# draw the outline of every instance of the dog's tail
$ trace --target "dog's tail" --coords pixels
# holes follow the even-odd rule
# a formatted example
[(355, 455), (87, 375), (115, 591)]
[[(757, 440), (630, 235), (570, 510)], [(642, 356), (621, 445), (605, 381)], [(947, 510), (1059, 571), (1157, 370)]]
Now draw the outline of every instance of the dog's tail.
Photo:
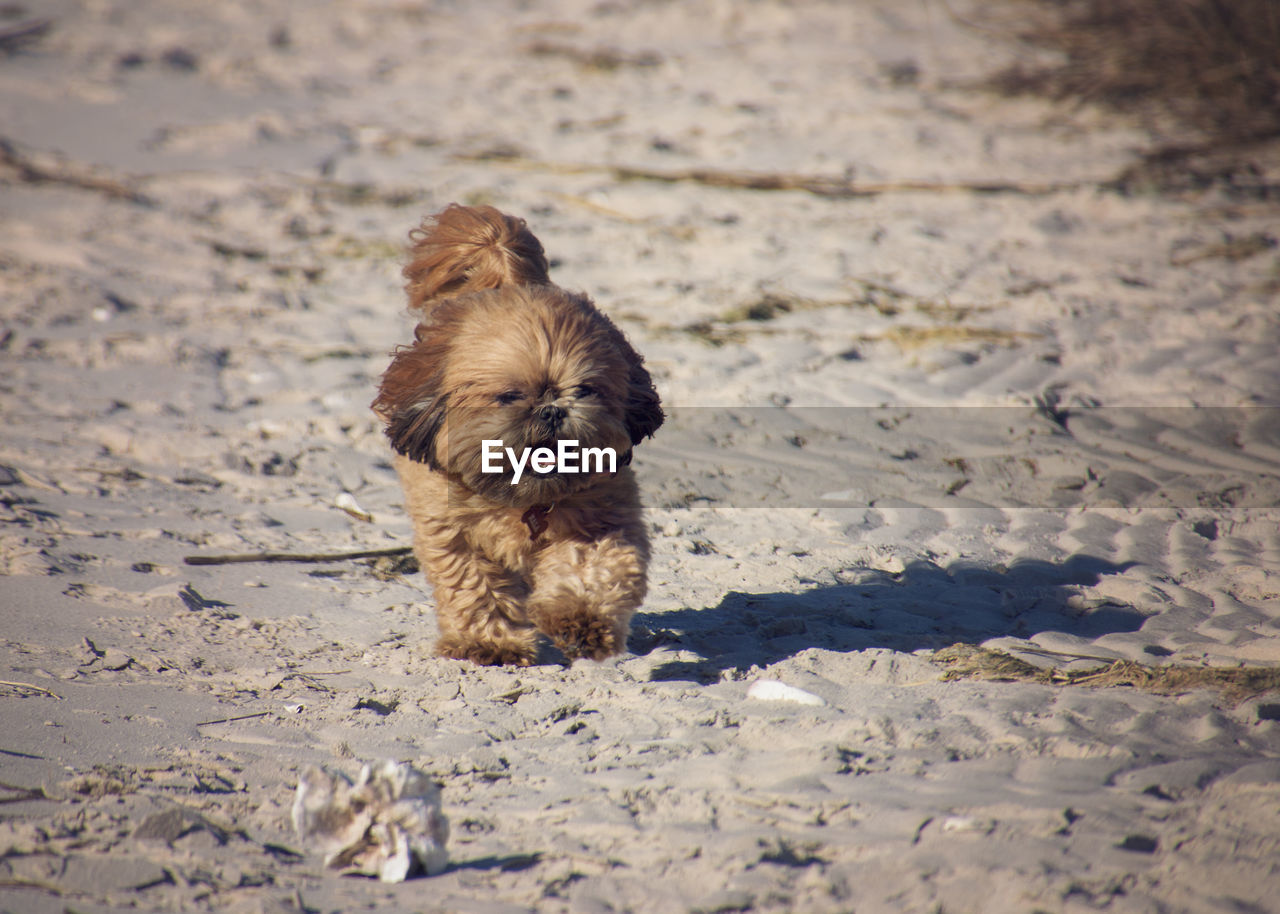
[(423, 224), (410, 232), (411, 256), (403, 271), (410, 308), (427, 316), (436, 302), (453, 295), (514, 285), (547, 284), (549, 267), (542, 245), (521, 219), (506, 215), (491, 206), (468, 207), (453, 203), (441, 212), (424, 220)]

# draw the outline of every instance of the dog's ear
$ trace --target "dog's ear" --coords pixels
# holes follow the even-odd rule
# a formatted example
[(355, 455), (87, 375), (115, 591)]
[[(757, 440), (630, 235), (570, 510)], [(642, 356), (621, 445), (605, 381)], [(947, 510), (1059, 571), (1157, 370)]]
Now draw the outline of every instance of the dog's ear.
[(435, 452), (436, 439), (443, 426), (448, 407), (448, 395), (442, 389), (441, 365), (430, 339), (426, 337), (413, 346), (399, 348), (383, 376), (372, 408), (386, 423), (385, 432), (393, 449), (398, 453), (436, 469), (442, 468)]
[(665, 417), (658, 394), (642, 358), (631, 345), (624, 334), (607, 317), (593, 309), (588, 299), (581, 297), (581, 304), (598, 316), (594, 319), (601, 323), (616, 352), (628, 367), (625, 396), (624, 417), (631, 442), (635, 446), (645, 438), (653, 435), (663, 423)]
[(395, 451), (417, 462), (424, 463), (438, 471), (443, 468), (436, 455), (436, 439), (443, 426), (447, 408), (447, 395), (442, 395), (430, 401), (421, 401), (394, 415), (387, 424), (385, 433)]
[(637, 355), (629, 373), (625, 419), (632, 444), (637, 445), (646, 437), (652, 436), (663, 423), (665, 416), (660, 404), (660, 400), (648, 372)]

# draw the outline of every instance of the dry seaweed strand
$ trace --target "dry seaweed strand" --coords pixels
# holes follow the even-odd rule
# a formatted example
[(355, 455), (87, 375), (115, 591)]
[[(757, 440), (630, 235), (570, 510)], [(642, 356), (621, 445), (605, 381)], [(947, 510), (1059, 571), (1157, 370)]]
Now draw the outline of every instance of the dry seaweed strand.
[(0, 169), (7, 168), (13, 170), (20, 182), (36, 184), (58, 184), (96, 192), (114, 199), (120, 199), (143, 205), (154, 205), (154, 200), (122, 181), (87, 172), (84, 167), (64, 163), (55, 165), (42, 164), (19, 150), (16, 145), (4, 137), (0, 137)]
[(1046, 195), (1061, 192), (1102, 186), (1103, 182), (1091, 181), (1056, 182), (977, 181), (936, 182), (922, 181), (904, 181), (865, 183), (846, 177), (783, 172), (736, 171), (705, 168), (677, 169), (657, 169), (638, 166), (552, 162), (527, 158), (515, 151), (505, 148), (455, 155), (454, 160), (466, 162), (493, 162), (531, 170), (547, 171), (559, 174), (606, 174), (619, 181), (645, 180), (666, 183), (692, 183), (721, 188), (773, 191), (803, 191), (817, 196), (840, 199), (866, 197), (906, 192)]
[(1044, 195), (1080, 188), (1081, 182), (960, 181), (956, 182), (903, 181), (868, 183), (857, 182), (850, 178), (775, 172), (726, 171), (714, 169), (663, 170), (625, 166), (613, 166), (609, 169), (617, 180), (647, 180), (668, 183), (690, 182), (715, 187), (761, 190), (801, 190), (817, 196), (837, 198), (869, 197), (891, 193), (923, 192), (930, 193), (966, 192), (980, 194), (1001, 194)]
[(537, 57), (557, 57), (566, 59), (586, 69), (612, 72), (624, 67), (647, 68), (655, 67), (662, 63), (662, 56), (655, 52), (625, 53), (614, 47), (601, 47), (590, 49), (583, 49), (569, 43), (542, 39), (530, 43), (523, 48), (524, 52)]
[(944, 681), (963, 679), (1018, 682), (1034, 682), (1050, 685), (1074, 685), (1102, 688), (1127, 686), (1161, 695), (1176, 695), (1203, 688), (1219, 689), (1226, 700), (1235, 704), (1280, 689), (1280, 668), (1239, 666), (1235, 667), (1205, 667), (1181, 665), (1150, 666), (1127, 660), (1113, 660), (1101, 668), (1079, 671), (1038, 668), (1006, 652), (968, 644), (959, 643), (933, 653), (931, 661), (946, 668), (942, 677)]

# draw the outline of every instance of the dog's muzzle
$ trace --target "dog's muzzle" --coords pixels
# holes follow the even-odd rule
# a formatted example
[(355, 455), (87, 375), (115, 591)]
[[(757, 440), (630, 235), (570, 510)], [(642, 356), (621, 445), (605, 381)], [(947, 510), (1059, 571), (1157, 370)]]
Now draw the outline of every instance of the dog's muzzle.
[(556, 429), (563, 421), (567, 414), (564, 409), (554, 404), (546, 404), (535, 410), (535, 418), (546, 426), (552, 429)]

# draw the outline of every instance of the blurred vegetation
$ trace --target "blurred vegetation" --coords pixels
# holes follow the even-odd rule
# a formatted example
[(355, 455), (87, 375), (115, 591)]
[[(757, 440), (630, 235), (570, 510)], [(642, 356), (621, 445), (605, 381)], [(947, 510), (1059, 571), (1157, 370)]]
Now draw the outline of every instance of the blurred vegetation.
[(1008, 94), (1035, 93), (1059, 99), (1076, 99), (1150, 117), (1164, 115), (1219, 144), (1243, 144), (1280, 136), (1280, 2), (1276, 0), (1009, 0), (1002, 13), (1013, 14), (1004, 24), (1029, 45), (1057, 52), (1058, 61), (1039, 65), (1018, 64), (994, 76), (991, 87)]

